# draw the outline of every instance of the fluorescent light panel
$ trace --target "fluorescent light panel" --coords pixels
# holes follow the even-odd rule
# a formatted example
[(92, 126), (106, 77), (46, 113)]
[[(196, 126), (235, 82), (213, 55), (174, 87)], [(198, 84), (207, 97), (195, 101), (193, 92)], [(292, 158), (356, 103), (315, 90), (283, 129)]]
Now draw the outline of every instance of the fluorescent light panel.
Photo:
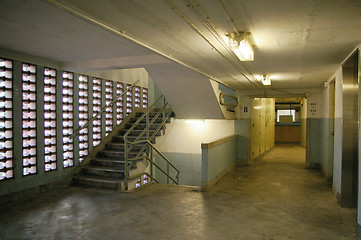
[(271, 76), (269, 75), (256, 75), (255, 77), (257, 80), (262, 82), (262, 84), (267, 86), (271, 85)]
[(270, 75), (267, 75), (263, 77), (262, 82), (263, 85), (271, 85), (271, 79)]
[(228, 43), (233, 52), (234, 52), (241, 61), (254, 61), (254, 53), (253, 48), (247, 39), (247, 34), (245, 33), (239, 33), (238, 35), (234, 33), (230, 33), (228, 37)]

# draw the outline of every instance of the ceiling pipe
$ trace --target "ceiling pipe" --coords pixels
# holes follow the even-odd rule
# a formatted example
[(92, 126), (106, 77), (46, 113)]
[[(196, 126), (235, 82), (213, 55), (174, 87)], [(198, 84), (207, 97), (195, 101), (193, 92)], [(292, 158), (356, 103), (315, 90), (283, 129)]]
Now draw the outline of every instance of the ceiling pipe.
[[(237, 35), (238, 33), (239, 35), (239, 31), (237, 29), (236, 25), (235, 25), (233, 20), (230, 16), (225, 8), (225, 7), (221, 0), (217, 0), (217, 2), (223, 14), (226, 18), (228, 22), (231, 26)], [(250, 74), (255, 80), (256, 78), (253, 73), (249, 66), (247, 64), (243, 63), (246, 67)], [(274, 91), (274, 90), (286, 93), (287, 94), (292, 94), (288, 92), (281, 89), (273, 88), (275, 87), (271, 86), (267, 88), (269, 88)], [(260, 84), (262, 84), (258, 82), (259, 81), (256, 81)]]
[[(237, 30), (237, 28), (233, 20), (230, 16), (221, 0), (217, 0), (217, 2), (221, 10), (221, 11), (233, 29), (235, 33), (235, 34), (239, 36), (240, 34), (239, 30)], [(254, 75), (252, 70), (246, 63), (242, 62), (242, 63), (248, 71), (252, 78), (258, 83), (259, 83)]]
[[(195, 32), (199, 35), (214, 49), (222, 56), (228, 60), (229, 60), (208, 38), (189, 20), (186, 16), (169, 1), (168, 0), (164, 0), (165, 3), (168, 4), (171, 9), (188, 24)], [(235, 88), (231, 87), (227, 84), (226, 86), (232, 88), (230, 89), (236, 90)], [(249, 80), (246, 76), (247, 80)], [(242, 72), (241, 73), (244, 75)]]
[[(250, 79), (248, 77), (242, 70), (240, 70), (237, 64), (222, 53), (205, 35), (178, 9), (168, 0), (164, 0), (170, 7), (173, 11), (174, 11), (185, 21), (190, 25), (193, 30), (197, 33), (214, 49), (223, 57), (235, 67), (247, 80), (257, 88), (262, 87), (263, 87), (261, 84), (257, 85), (258, 81), (254, 82)], [(199, 11), (194, 7), (193, 3), (188, 0), (188, 4), (189, 4), (200, 19), (202, 23), (217, 40), (229, 53), (238, 59), (239, 59), (235, 54), (227, 45), (222, 38), (209, 22), (205, 19)], [(253, 74), (250, 70), (246, 68), (249, 72), (252, 77), (254, 75)], [(239, 35), (238, 31), (237, 32)]]
[(223, 14), (226, 18), (228, 22), (229, 22), (232, 27), (234, 32), (238, 35), (239, 35), (239, 32), (236, 27), (234, 23), (233, 19), (231, 19), (222, 2), (220, 1), (222, 0), (217, 0), (219, 6)]
[(121, 36), (135, 43), (152, 51), (177, 63), (181, 64), (181, 65), (201, 74), (216, 82), (220, 84), (222, 84), (234, 90), (237, 90), (230, 86), (229, 84), (225, 83), (206, 73), (173, 57), (147, 44), (142, 42), (131, 36), (125, 33), (125, 31), (121, 29), (111, 26), (93, 18), (82, 13), (55, 0), (42, 0), (49, 3), (61, 9), (62, 9), (75, 16), (83, 19), (91, 23), (101, 27), (120, 36)]

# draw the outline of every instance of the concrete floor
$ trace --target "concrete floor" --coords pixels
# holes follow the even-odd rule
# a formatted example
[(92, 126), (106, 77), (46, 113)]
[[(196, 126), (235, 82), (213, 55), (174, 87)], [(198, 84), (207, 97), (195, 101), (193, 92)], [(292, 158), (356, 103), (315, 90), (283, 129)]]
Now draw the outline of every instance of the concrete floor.
[(106, 190), (72, 187), (65, 190), (43, 194), (32, 200), (2, 209), (0, 219), (0, 239), (157, 239), (223, 239), (268, 240), (288, 239), (311, 240), (330, 240), (355, 239), (355, 210), (340, 208), (331, 191), (330, 184), (326, 183), (318, 171), (304, 169), (304, 149), (297, 146), (276, 147), (258, 162), (251, 166), (237, 169), (224, 177), (219, 184), (205, 194), (188, 187), (153, 184), (135, 193), (125, 193)]

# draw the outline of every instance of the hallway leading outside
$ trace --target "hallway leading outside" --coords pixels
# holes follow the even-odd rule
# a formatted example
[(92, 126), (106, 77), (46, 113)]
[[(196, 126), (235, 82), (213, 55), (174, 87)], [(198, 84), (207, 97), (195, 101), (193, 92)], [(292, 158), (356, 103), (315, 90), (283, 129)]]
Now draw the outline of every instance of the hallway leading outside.
[(308, 170), (304, 168), (304, 148), (292, 145), (284, 145), (275, 147), (261, 159), (250, 167), (238, 168), (226, 176), (213, 188), (208, 192), (199, 192), (190, 187), (155, 184), (131, 194), (113, 191), (72, 187), (65, 190), (40, 195), (35, 199), (3, 209), (0, 218), (0, 239), (222, 239), (273, 240), (283, 239), (346, 240), (355, 239), (355, 209), (339, 208), (329, 185), (317, 170)]

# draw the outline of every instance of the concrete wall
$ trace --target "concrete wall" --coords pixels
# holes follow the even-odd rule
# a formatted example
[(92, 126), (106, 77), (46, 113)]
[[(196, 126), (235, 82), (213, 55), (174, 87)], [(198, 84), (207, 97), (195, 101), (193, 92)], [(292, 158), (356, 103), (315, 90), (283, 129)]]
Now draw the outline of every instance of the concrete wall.
[(275, 138), (275, 102), (273, 98), (255, 98), (253, 100), (252, 113), (251, 111), (252, 118), (251, 116), (252, 135), (251, 139), (252, 145), (252, 160), (258, 157), (265, 152), (274, 146)]
[[(45, 155), (44, 143), (44, 68), (41, 63), (52, 63), (42, 61), (35, 58), (24, 57), (25, 60), (35, 60), (29, 63), (36, 65), (36, 82), (37, 86), (36, 109), (36, 161), (37, 171), (34, 175), (23, 176), (22, 121), (22, 61), (13, 61), (13, 128), (13, 140), (14, 144), (13, 149), (14, 154), (13, 167), (14, 178), (0, 181), (0, 196), (15, 193), (22, 193), (27, 192), (27, 194), (41, 191), (60, 186), (65, 180), (69, 180), (79, 163), (79, 140), (76, 136), (73, 143), (74, 167), (63, 168), (63, 141), (62, 90), (62, 77), (63, 70), (59, 69), (56, 72), (56, 121), (56, 155), (57, 159), (56, 164), (56, 170), (50, 171), (45, 171), (44, 153)], [(74, 90), (73, 103), (73, 130), (75, 131), (79, 126), (79, 103), (78, 98), (79, 74), (74, 72), (73, 92)], [(93, 113), (92, 104), (93, 98), (91, 89), (93, 77), (88, 76), (88, 112), (91, 117)], [(93, 140), (92, 142), (93, 131), (91, 127), (88, 129), (89, 147), (89, 153), (93, 148)], [(103, 138), (105, 134), (105, 124), (101, 125)], [(102, 81), (103, 85), (102, 98), (105, 99), (104, 82)], [(113, 111), (113, 119), (116, 119), (116, 111)], [(113, 98), (117, 92), (113, 90)], [(105, 102), (101, 103), (104, 107)], [(11, 57), (9, 54), (5, 56)]]
[[(180, 119), (175, 119), (172, 123), (167, 124), (166, 135), (157, 138), (156, 146), (180, 171), (179, 183), (183, 185), (200, 186), (201, 184), (201, 171), (202, 167), (201, 156), (201, 142), (208, 142), (234, 134), (234, 120), (201, 120), (195, 121)], [(156, 176), (164, 183), (165, 179), (159, 171), (156, 171)], [(164, 166), (159, 156), (156, 157), (156, 162)]]
[(216, 184), (225, 174), (234, 168), (236, 163), (237, 157), (237, 150), (236, 152), (237, 144), (237, 135), (233, 135), (228, 137), (217, 140), (212, 142), (202, 143), (202, 182), (201, 186), (203, 191), (204, 191)]

